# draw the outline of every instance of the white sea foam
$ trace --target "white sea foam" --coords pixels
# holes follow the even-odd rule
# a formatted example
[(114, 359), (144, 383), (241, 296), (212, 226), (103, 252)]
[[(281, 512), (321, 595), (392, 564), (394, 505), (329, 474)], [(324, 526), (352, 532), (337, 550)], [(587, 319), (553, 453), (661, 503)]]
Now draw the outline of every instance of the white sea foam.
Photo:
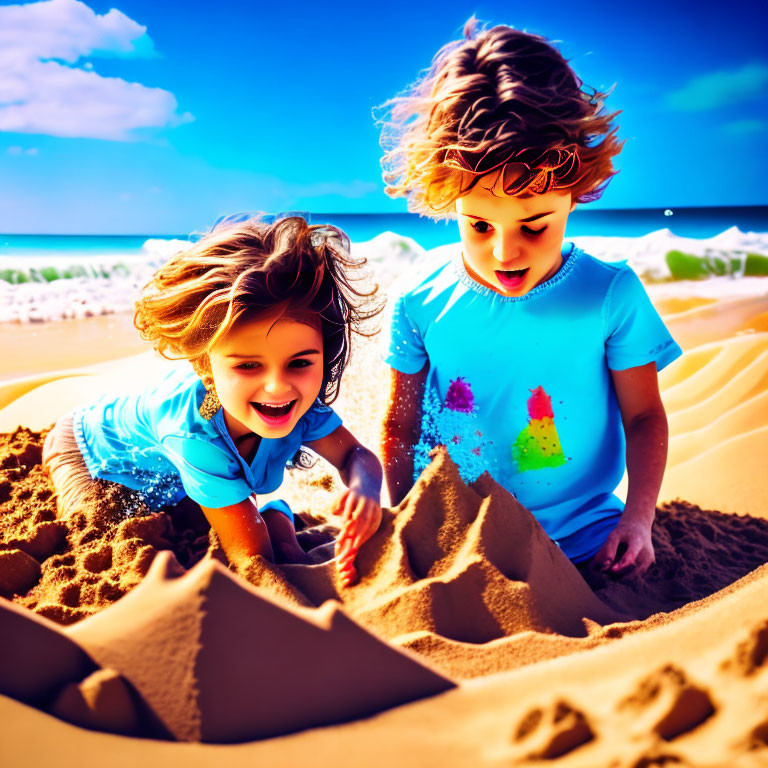
[(711, 238), (700, 239), (677, 236), (666, 228), (637, 238), (621, 237), (585, 236), (571, 238), (578, 247), (600, 259), (607, 261), (626, 260), (641, 278), (651, 281), (667, 280), (673, 278), (666, 260), (666, 254), (674, 249), (688, 254), (713, 258), (739, 258), (743, 261), (748, 253), (758, 253), (768, 256), (768, 233), (741, 232), (737, 227), (732, 227)]
[(406, 268), (422, 258), (426, 250), (411, 238), (391, 232), (383, 232), (371, 240), (358, 243), (351, 243), (352, 257), (358, 258), (362, 257), (366, 259), (368, 270), (374, 275), (376, 280), (384, 285), (390, 285), (402, 272)]
[(177, 240), (148, 239), (136, 255), (106, 256), (91, 255), (67, 259), (58, 256), (4, 257), (0, 260), (0, 293), (0, 323), (21, 323), (50, 321), (110, 314), (132, 310), (140, 291), (160, 265), (171, 256), (189, 244), (185, 241)]
[[(21, 273), (26, 281), (16, 284), (0, 280), (0, 323), (42, 322), (130, 311), (142, 288), (160, 264), (189, 244), (182, 240), (148, 239), (139, 254), (120, 257), (85, 256), (70, 260), (40, 257), (0, 257), (0, 275), (8, 276), (11, 271)], [(677, 237), (666, 228), (638, 238), (616, 237), (573, 237), (577, 245), (598, 258), (608, 261), (626, 260), (647, 282), (669, 281), (671, 274), (665, 257), (671, 249), (699, 256), (742, 258), (748, 253), (768, 254), (768, 233), (745, 233), (733, 227), (712, 238), (700, 239)], [(365, 257), (376, 280), (384, 287), (390, 285), (415, 263), (431, 257), (438, 250), (426, 251), (414, 239), (385, 231), (371, 240), (352, 244), (352, 256)], [(706, 297), (762, 295), (768, 292), (768, 278), (740, 277), (737, 270), (733, 276), (693, 281), (677, 281), (652, 288), (655, 293)], [(68, 271), (78, 276), (55, 278)]]

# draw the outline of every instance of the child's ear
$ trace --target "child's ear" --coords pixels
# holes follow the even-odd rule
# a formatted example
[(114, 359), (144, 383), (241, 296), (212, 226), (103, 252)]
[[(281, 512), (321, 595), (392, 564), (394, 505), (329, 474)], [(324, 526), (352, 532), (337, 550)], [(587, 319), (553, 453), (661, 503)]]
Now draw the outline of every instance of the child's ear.
[(210, 364), (210, 360), (207, 354), (205, 354), (191, 361), (193, 368), (202, 381), (207, 390), (213, 386), (213, 379)]

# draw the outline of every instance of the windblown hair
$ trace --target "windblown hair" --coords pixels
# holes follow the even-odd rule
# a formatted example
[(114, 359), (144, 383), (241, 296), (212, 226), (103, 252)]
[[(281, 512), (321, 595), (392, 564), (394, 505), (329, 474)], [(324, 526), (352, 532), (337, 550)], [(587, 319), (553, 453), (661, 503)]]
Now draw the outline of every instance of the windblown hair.
[(408, 198), (410, 210), (435, 218), (447, 218), (454, 201), (470, 191), (480, 176), (456, 168), (450, 157), (475, 158), (498, 158), (499, 162), (516, 150), (531, 149), (533, 156), (551, 150), (565, 150), (575, 154), (574, 173), (553, 187), (570, 187), (574, 202), (588, 202), (598, 198), (615, 172), (611, 160), (621, 149), (612, 120), (620, 113), (605, 114), (602, 103), (607, 95), (585, 87), (559, 52), (543, 38), (504, 26), (480, 30), (474, 17), (465, 24), (464, 39), (447, 44), (437, 53), (429, 70), (409, 91), (385, 104), (381, 144), (385, 151), (382, 163), (388, 196)]
[(320, 320), (323, 342), (323, 384), (320, 394), (321, 402), (330, 403), (336, 399), (342, 374), (349, 361), (352, 334), (373, 335), (362, 330), (364, 322), (382, 310), (373, 301), (377, 286), (366, 292), (354, 288), (352, 273), (364, 267), (365, 259), (354, 260), (349, 253), (349, 242), (345, 234), (334, 227), (321, 225), (310, 226), (302, 217), (285, 217), (267, 225), (257, 217), (237, 224), (220, 225), (189, 248), (175, 255), (154, 274), (136, 305), (134, 323), (143, 339), (150, 341), (159, 353), (169, 359), (189, 359), (205, 383), (210, 379), (209, 350), (237, 321), (257, 318), (278, 310), (288, 318), (314, 313)]

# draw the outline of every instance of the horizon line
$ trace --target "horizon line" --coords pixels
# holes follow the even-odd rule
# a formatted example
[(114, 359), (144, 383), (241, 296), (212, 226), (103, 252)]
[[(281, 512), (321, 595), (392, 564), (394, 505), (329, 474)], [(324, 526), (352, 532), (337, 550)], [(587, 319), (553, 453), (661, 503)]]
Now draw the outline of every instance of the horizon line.
[[(662, 215), (668, 210), (673, 212), (668, 218), (673, 218), (675, 211), (714, 211), (749, 210), (754, 212), (764, 210), (768, 216), (768, 203), (764, 204), (740, 205), (672, 206), (667, 207), (655, 206), (640, 208), (593, 208), (585, 209), (577, 207), (571, 215), (601, 214), (618, 213), (624, 214), (657, 212)], [(186, 239), (191, 233), (157, 232), (71, 232), (67, 233), (45, 232), (0, 232), (0, 237), (34, 236), (47, 237), (132, 237)], [(338, 212), (334, 213), (306, 211), (295, 209), (296, 213), (308, 213), (312, 217), (332, 217), (399, 216), (412, 216), (428, 220), (428, 217), (406, 211), (351, 212)], [(450, 220), (434, 221), (436, 225), (447, 225), (454, 222)]]

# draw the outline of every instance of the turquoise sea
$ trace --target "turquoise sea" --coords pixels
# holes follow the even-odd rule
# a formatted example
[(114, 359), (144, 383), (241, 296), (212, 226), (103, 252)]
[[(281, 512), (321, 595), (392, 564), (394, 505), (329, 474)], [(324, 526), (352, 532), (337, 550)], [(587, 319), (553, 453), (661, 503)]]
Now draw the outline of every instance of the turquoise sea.
[[(589, 235), (639, 237), (654, 231), (667, 228), (677, 235), (686, 237), (709, 238), (735, 225), (743, 231), (768, 232), (768, 206), (730, 207), (620, 210), (578, 209), (570, 216), (566, 237)], [(186, 239), (190, 233), (148, 233), (139, 235), (56, 235), (0, 234), (0, 257), (116, 257), (138, 255), (149, 238), (167, 239), (174, 238)], [(409, 213), (391, 214), (340, 214), (312, 212), (310, 216), (311, 223), (331, 223), (343, 229), (353, 242), (364, 242), (387, 230), (412, 238), (427, 249), (459, 240), (455, 222), (438, 223)], [(204, 230), (207, 224), (201, 223), (200, 229)]]

